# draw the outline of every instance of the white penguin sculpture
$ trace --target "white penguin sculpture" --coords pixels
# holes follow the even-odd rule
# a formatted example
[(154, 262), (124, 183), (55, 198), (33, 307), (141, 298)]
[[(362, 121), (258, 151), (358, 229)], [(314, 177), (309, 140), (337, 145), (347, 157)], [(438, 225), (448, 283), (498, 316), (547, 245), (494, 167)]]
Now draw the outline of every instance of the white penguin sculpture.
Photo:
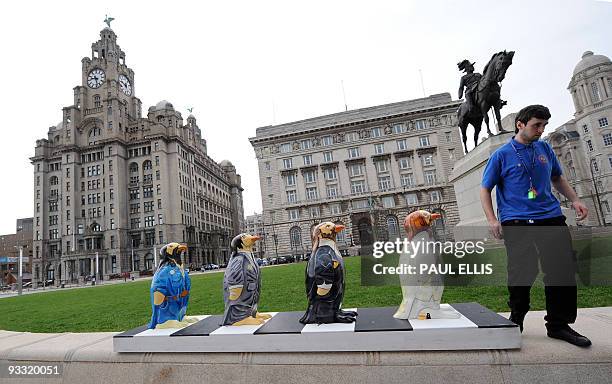
[[(442, 277), (438, 274), (400, 274), (400, 280), (403, 299), (393, 318), (402, 319), (454, 319), (462, 316), (453, 309), (440, 308), (440, 302), (444, 288)], [(404, 228), (407, 233), (408, 240), (414, 244), (423, 243), (419, 248), (411, 247), (419, 250), (415, 252), (405, 252), (400, 255), (399, 262), (400, 266), (405, 265), (413, 265), (418, 273), (420, 264), (428, 265), (439, 264), (440, 257), (435, 251), (435, 247), (426, 247), (427, 242), (432, 241), (432, 237), (429, 230), (433, 221), (441, 217), (439, 213), (431, 213), (422, 209), (409, 214), (404, 221)]]

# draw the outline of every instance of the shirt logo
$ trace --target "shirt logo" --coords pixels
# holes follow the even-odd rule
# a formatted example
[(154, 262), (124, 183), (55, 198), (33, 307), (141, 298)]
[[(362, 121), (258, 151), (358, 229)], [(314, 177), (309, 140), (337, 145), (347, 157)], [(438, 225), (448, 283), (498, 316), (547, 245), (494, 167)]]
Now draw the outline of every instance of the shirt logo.
[(541, 164), (546, 164), (548, 161), (545, 155), (542, 154), (538, 156), (538, 160), (539, 160)]

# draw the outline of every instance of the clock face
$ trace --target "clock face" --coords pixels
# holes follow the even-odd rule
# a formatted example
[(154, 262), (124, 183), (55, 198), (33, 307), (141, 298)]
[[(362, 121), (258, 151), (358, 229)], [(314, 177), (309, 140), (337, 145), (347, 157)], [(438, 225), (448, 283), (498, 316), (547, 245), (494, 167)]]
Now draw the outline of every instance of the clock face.
[(131, 84), (128, 78), (124, 75), (120, 75), (119, 78), (119, 83), (121, 91), (126, 95), (129, 96), (132, 94), (132, 89)]
[(92, 88), (98, 88), (104, 83), (105, 79), (105, 72), (101, 69), (98, 68), (93, 70), (88, 74), (87, 80), (87, 84)]

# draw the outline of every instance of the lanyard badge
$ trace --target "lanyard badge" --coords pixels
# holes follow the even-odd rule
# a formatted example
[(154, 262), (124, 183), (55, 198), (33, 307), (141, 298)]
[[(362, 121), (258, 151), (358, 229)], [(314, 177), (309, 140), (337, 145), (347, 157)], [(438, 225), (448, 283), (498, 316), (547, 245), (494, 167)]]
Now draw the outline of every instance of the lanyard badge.
[(532, 200), (536, 198), (537, 197), (537, 193), (536, 189), (532, 185), (528, 191), (527, 194), (528, 199)]
[[(511, 141), (511, 144), (523, 168), (527, 174), (529, 178), (530, 186), (529, 190), (527, 192), (527, 198), (530, 200), (535, 200), (538, 194), (537, 191), (533, 185), (533, 182), (531, 172), (527, 165), (523, 160), (522, 156), (519, 153), (517, 149)], [(536, 151), (534, 146), (533, 151), (532, 166), (531, 170), (535, 169), (535, 163)]]

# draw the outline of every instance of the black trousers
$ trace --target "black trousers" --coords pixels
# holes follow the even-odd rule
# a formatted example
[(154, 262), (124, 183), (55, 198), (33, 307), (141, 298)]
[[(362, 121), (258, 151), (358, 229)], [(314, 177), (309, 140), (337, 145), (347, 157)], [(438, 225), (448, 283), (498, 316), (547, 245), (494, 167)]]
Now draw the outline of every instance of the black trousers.
[(563, 215), (555, 218), (535, 220), (509, 220), (502, 223), (504, 240), (507, 252), (507, 266), (509, 299), (508, 304), (512, 312), (522, 315), (526, 314), (530, 308), (530, 290), (539, 272), (538, 262), (543, 273), (543, 280), (545, 287), (546, 305), (547, 313), (545, 317), (547, 329), (557, 329), (571, 323), (575, 322), (577, 314), (576, 262), (574, 256), (570, 234)]

